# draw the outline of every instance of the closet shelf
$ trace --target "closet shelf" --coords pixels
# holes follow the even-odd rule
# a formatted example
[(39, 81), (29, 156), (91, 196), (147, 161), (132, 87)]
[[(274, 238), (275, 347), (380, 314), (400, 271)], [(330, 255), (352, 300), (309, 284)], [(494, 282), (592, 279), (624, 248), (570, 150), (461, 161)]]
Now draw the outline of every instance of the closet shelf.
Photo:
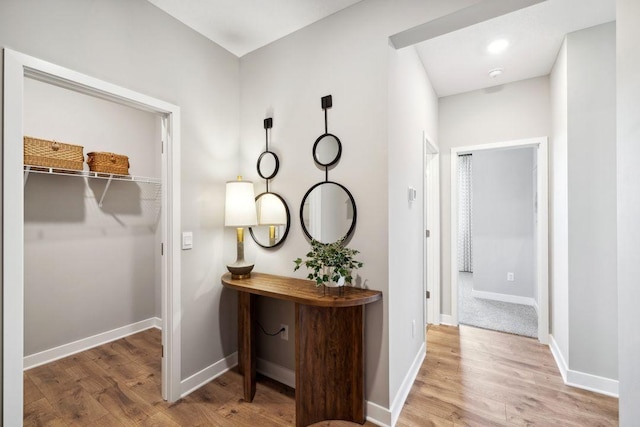
[(24, 165), (25, 181), (26, 182), (29, 173), (34, 173), (56, 175), (84, 177), (107, 180), (128, 181), (155, 184), (161, 184), (161, 180), (157, 178), (131, 175), (124, 175), (112, 174), (82, 170), (83, 171), (38, 166)]
[(101, 207), (106, 194), (112, 181), (125, 181), (141, 183), (145, 183), (159, 185), (161, 184), (161, 180), (157, 178), (129, 175), (122, 175), (88, 171), (84, 170), (75, 170), (28, 165), (24, 165), (24, 185), (26, 185), (30, 173), (32, 173), (77, 177), (97, 179), (108, 180), (98, 205)]

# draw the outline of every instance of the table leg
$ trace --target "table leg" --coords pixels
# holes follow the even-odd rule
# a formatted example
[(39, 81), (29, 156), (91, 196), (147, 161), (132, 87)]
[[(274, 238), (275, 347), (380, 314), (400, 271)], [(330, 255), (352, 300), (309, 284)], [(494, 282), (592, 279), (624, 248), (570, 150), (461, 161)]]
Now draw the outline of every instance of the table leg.
[(256, 354), (255, 331), (255, 314), (256, 300), (255, 296), (247, 292), (238, 292), (238, 331), (239, 363), (240, 371), (243, 375), (243, 379), (244, 401), (251, 402), (255, 396), (256, 388)]
[(334, 308), (309, 306), (296, 303), (296, 426), (304, 426), (325, 420), (346, 420), (362, 424), (365, 420), (364, 407), (364, 306)]

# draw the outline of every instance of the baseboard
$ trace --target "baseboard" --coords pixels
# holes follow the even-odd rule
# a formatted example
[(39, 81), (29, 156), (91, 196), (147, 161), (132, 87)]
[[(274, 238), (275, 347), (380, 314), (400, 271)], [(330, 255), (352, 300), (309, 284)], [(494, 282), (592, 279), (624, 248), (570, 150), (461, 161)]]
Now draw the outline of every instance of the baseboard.
[(398, 419), (403, 408), (405, 402), (414, 383), (420, 368), (426, 356), (426, 344), (424, 341), (415, 357), (413, 362), (402, 383), (391, 405), (391, 425), (394, 426)]
[(440, 323), (445, 325), (452, 326), (457, 326), (453, 321), (452, 315), (442, 314), (440, 316)]
[(498, 293), (483, 291), (472, 289), (471, 292), (471, 296), (475, 298), (498, 301), (517, 304), (531, 306), (535, 307), (536, 305), (535, 299), (530, 297), (525, 297), (507, 294)]
[(23, 357), (23, 369), (26, 370), (64, 358), (72, 355), (125, 337), (152, 328), (161, 328), (162, 323), (160, 319), (154, 317), (128, 325), (124, 326), (89, 337), (85, 338), (28, 356)]
[(550, 349), (562, 376), (563, 380), (566, 385), (618, 398), (619, 388), (619, 381), (578, 371), (569, 369), (567, 364), (561, 352), (557, 343), (552, 335), (549, 336), (550, 344)]
[(554, 337), (550, 333), (549, 338), (549, 346), (552, 354), (556, 362), (556, 364), (559, 370), (563, 380), (566, 385), (567, 381), (567, 376), (568, 366), (564, 358)]
[(533, 299), (533, 306), (535, 310), (537, 316), (538, 315), (539, 317), (539, 307), (538, 303), (536, 299)]
[(390, 410), (370, 401), (366, 401), (366, 420), (376, 425), (383, 427), (391, 427), (392, 416), (392, 412)]
[(281, 366), (263, 359), (258, 358), (256, 362), (256, 371), (272, 379), (288, 386), (295, 389), (295, 371)]
[(238, 364), (238, 355), (236, 351), (230, 355), (209, 366), (181, 381), (181, 397), (184, 397), (226, 372)]

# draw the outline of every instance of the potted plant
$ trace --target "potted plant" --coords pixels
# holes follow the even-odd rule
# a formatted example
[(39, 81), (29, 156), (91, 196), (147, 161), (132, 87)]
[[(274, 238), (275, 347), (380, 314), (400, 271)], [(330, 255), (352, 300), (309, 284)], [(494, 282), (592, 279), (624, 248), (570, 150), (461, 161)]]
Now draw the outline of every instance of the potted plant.
[(333, 243), (325, 244), (313, 239), (311, 242), (311, 251), (306, 254), (306, 261), (300, 258), (294, 259), (295, 266), (294, 271), (296, 271), (303, 265), (312, 271), (306, 276), (311, 280), (315, 281), (316, 286), (325, 285), (330, 282), (334, 282), (341, 286), (345, 283), (351, 284), (353, 278), (351, 274), (352, 271), (363, 266), (363, 263), (354, 259), (359, 252), (358, 250), (347, 248), (344, 244), (344, 238)]

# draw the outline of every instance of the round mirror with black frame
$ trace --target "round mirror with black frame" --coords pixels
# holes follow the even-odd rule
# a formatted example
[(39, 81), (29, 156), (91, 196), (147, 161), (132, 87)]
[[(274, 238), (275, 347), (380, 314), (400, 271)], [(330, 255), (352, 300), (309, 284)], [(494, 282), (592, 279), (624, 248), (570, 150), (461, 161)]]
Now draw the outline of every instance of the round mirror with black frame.
[(357, 216), (357, 208), (352, 194), (341, 184), (330, 181), (324, 181), (316, 184), (309, 189), (303, 198), (300, 209), (300, 218), (303, 231), (308, 238), (327, 244), (348, 238), (355, 228)]
[(326, 244), (333, 243), (341, 239), (346, 240), (350, 237), (356, 227), (357, 213), (355, 200), (347, 188), (340, 184), (329, 180), (328, 175), (329, 167), (335, 165), (339, 162), (342, 152), (342, 144), (339, 138), (328, 131), (327, 109), (332, 108), (332, 95), (322, 97), (322, 107), (324, 111), (325, 127), (325, 132), (317, 138), (313, 146), (313, 158), (316, 164), (325, 169), (325, 181), (313, 185), (306, 193), (300, 206), (300, 220), (303, 231), (308, 238)]
[(278, 246), (283, 243), (287, 236), (290, 228), (290, 213), (287, 205), (285, 201), (280, 195), (270, 192), (264, 192), (255, 197), (258, 222), (257, 226), (249, 228), (250, 233), (254, 241), (260, 246), (264, 248), (273, 248)]
[(252, 238), (260, 247), (267, 248), (274, 248), (280, 246), (285, 240), (288, 234), (290, 227), (290, 213), (286, 201), (279, 195), (273, 192), (269, 191), (269, 181), (275, 177), (279, 170), (279, 160), (277, 155), (273, 152), (269, 150), (268, 132), (273, 126), (273, 118), (268, 118), (264, 120), (265, 137), (265, 150), (259, 157), (256, 165), (257, 171), (260, 177), (266, 180), (266, 191), (255, 197), (258, 225), (248, 228)]

